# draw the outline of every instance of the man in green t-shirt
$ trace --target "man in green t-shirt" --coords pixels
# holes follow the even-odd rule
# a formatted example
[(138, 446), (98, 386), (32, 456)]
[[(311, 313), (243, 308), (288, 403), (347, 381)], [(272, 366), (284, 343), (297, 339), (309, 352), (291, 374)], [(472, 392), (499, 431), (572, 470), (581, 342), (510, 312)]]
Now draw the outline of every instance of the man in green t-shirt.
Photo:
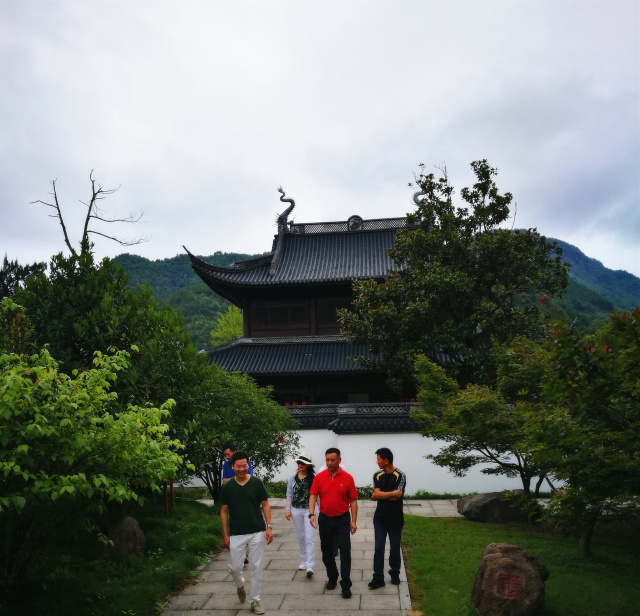
[[(237, 451), (230, 458), (235, 477), (226, 482), (222, 487), (219, 498), (224, 547), (230, 550), (228, 565), (238, 592), (239, 601), (243, 604), (247, 596), (244, 588), (243, 565), (248, 546), (251, 579), (250, 588), (251, 609), (256, 614), (265, 614), (260, 604), (260, 594), (262, 581), (264, 548), (273, 541), (273, 533), (271, 523), (271, 512), (266, 489), (260, 479), (248, 474), (249, 465), (247, 452)], [(227, 529), (230, 521), (230, 530)]]

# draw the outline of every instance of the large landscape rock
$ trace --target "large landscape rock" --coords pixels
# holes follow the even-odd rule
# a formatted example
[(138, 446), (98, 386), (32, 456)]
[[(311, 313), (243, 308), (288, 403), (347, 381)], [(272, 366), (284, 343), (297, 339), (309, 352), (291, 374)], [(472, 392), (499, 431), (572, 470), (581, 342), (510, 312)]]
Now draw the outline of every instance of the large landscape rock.
[(126, 516), (109, 534), (109, 539), (113, 542), (113, 546), (108, 544), (106, 548), (108, 552), (121, 556), (135, 555), (139, 555), (143, 552), (144, 546), (144, 535), (137, 521), (134, 517)]
[[(494, 523), (519, 522), (526, 522), (529, 518), (527, 511), (517, 504), (515, 504), (507, 498), (508, 492), (502, 491), (468, 496), (457, 501), (457, 511), (468, 519), (474, 521)], [(522, 490), (516, 492), (522, 494)]]
[(535, 556), (523, 548), (511, 544), (493, 543), (484, 550), (481, 563), (477, 572), (472, 592), (471, 602), (477, 608), (479, 616), (536, 616), (543, 609), (545, 596), (545, 582), (549, 576), (548, 570)]

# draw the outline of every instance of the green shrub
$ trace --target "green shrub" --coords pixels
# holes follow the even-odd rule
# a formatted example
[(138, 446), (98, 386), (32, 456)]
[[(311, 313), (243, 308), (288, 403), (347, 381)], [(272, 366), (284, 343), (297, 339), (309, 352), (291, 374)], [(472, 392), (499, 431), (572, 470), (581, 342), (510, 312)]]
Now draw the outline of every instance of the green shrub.
[(405, 500), (455, 500), (463, 498), (471, 494), (476, 494), (476, 492), (466, 494), (452, 493), (436, 493), (423, 490), (419, 490), (414, 493), (409, 495), (405, 495)]
[(270, 498), (286, 498), (287, 481), (279, 481), (275, 482), (265, 481), (264, 483)]

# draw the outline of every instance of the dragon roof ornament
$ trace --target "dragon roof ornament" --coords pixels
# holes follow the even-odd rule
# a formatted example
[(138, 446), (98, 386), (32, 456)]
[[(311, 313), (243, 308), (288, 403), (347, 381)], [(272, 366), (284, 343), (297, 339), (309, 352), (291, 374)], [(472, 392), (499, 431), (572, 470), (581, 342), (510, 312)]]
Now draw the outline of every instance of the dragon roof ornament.
[(426, 194), (424, 190), (420, 190), (420, 191), (414, 193), (413, 198), (414, 203), (419, 207), (423, 205), (423, 201), (419, 201), (419, 197), (425, 195), (426, 197)]
[(285, 211), (278, 215), (277, 220), (277, 224), (279, 230), (281, 228), (286, 229), (288, 218), (295, 206), (295, 201), (289, 198), (285, 198), (285, 193), (281, 186), (277, 190), (281, 193), (280, 202), (287, 202), (291, 204)]
[(287, 233), (287, 224), (288, 218), (295, 206), (295, 201), (292, 199), (285, 198), (285, 193), (281, 186), (277, 189), (281, 194), (280, 201), (287, 202), (291, 204), (285, 211), (278, 215), (277, 220), (278, 233), (274, 242), (273, 256), (269, 272), (272, 277), (275, 273), (281, 256), (284, 235)]

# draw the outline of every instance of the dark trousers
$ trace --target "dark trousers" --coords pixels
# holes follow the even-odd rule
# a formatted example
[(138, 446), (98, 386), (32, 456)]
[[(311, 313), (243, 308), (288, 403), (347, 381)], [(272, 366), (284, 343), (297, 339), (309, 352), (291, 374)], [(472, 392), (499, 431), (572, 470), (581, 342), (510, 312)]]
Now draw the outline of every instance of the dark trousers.
[(389, 537), (390, 548), (389, 561), (389, 574), (399, 574), (401, 565), (400, 542), (403, 524), (390, 524), (379, 521), (374, 518), (374, 540), (375, 546), (374, 550), (373, 579), (384, 580), (384, 561), (386, 538), (387, 534)]
[(330, 582), (338, 582), (338, 571), (334, 554), (334, 545), (340, 549), (340, 584), (343, 589), (349, 589), (352, 585), (350, 577), (351, 561), (350, 522), (350, 513), (337, 516), (328, 516), (320, 513), (318, 519), (322, 558)]

